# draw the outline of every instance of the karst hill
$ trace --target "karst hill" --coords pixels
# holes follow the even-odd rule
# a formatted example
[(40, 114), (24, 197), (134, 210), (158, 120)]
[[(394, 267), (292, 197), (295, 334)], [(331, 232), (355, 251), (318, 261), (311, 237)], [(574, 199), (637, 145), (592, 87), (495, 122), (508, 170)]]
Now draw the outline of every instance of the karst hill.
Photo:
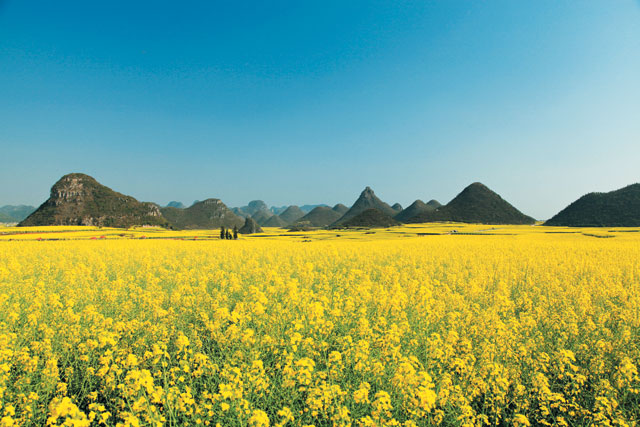
[(635, 227), (640, 226), (640, 184), (636, 183), (614, 191), (602, 193), (589, 193), (579, 198), (543, 224), (549, 226), (597, 227)]
[(415, 223), (438, 221), (445, 221), (469, 223), (494, 224), (535, 224), (535, 219), (522, 213), (482, 183), (476, 182), (468, 186), (452, 200), (447, 204), (434, 210), (425, 211), (407, 220), (406, 222)]
[(236, 215), (219, 199), (211, 198), (197, 202), (191, 206), (183, 209), (172, 207), (166, 207), (161, 209), (162, 215), (171, 223), (174, 228), (183, 229), (209, 229), (218, 228), (222, 226), (229, 228), (242, 226), (245, 222), (242, 218)]
[(139, 202), (135, 198), (117, 192), (99, 183), (93, 177), (80, 173), (72, 173), (62, 177), (51, 189), (50, 196), (43, 204), (18, 225), (23, 226), (74, 225), (120, 227), (129, 227), (135, 225), (154, 225), (168, 227), (169, 223), (162, 215), (158, 206), (148, 202)]
[(379, 199), (371, 188), (367, 186), (361, 193), (359, 197), (347, 212), (335, 222), (331, 225), (338, 227), (352, 218), (369, 209), (376, 209), (388, 216), (392, 217), (399, 213), (386, 203)]

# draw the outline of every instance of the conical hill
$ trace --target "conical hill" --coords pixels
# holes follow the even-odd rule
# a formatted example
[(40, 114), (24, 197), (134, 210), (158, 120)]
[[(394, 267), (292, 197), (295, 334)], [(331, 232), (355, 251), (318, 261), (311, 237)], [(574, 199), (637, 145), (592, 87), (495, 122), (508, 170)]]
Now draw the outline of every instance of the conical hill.
[(536, 223), (534, 219), (522, 213), (483, 184), (476, 182), (467, 187), (451, 201), (446, 205), (431, 211), (424, 212), (413, 217), (408, 221), (413, 223), (437, 221), (448, 221), (470, 223), (495, 224), (531, 224)]
[(368, 209), (376, 209), (389, 216), (392, 217), (398, 213), (386, 203), (378, 198), (370, 187), (366, 187), (353, 205), (334, 225), (338, 226)]

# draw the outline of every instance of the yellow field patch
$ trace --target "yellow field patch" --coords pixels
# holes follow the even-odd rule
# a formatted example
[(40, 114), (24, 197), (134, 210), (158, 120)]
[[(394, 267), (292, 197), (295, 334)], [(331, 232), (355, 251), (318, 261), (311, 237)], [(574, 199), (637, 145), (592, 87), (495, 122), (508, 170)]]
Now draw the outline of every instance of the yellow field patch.
[(232, 425), (236, 426), (381, 425), (635, 425), (639, 417), (640, 309), (640, 234), (637, 229), (576, 229), (552, 227), (421, 224), (379, 230), (290, 232), (277, 228), (231, 241), (218, 240), (218, 230), (179, 231), (145, 228), (127, 230), (74, 227), (0, 228), (0, 425)]

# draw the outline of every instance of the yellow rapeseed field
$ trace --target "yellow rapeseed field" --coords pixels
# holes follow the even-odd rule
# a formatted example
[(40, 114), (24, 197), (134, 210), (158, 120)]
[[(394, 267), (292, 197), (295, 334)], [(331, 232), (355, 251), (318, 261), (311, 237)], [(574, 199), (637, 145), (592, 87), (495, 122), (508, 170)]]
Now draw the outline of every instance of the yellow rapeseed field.
[(217, 231), (177, 231), (76, 228), (0, 229), (0, 426), (22, 425), (79, 426), (198, 425), (252, 427), (280, 426), (567, 425), (637, 425), (640, 414), (640, 233), (627, 230), (575, 230), (541, 227), (497, 227), (450, 224), (436, 224), (371, 231), (288, 233), (270, 228), (265, 237), (253, 236), (234, 241), (217, 240)]

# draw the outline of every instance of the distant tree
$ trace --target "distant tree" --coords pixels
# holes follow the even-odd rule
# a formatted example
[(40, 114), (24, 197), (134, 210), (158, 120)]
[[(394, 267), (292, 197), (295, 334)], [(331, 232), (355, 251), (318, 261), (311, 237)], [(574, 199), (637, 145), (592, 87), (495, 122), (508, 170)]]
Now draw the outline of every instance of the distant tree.
[(232, 236), (231, 233), (229, 229), (227, 229), (226, 232), (226, 239), (230, 240), (231, 238), (232, 240)]
[(225, 239), (226, 235), (225, 231), (225, 227), (223, 226), (221, 226), (220, 231), (220, 239)]
[(237, 240), (238, 236), (238, 229), (236, 225), (234, 225), (233, 232), (233, 239), (236, 240)]

